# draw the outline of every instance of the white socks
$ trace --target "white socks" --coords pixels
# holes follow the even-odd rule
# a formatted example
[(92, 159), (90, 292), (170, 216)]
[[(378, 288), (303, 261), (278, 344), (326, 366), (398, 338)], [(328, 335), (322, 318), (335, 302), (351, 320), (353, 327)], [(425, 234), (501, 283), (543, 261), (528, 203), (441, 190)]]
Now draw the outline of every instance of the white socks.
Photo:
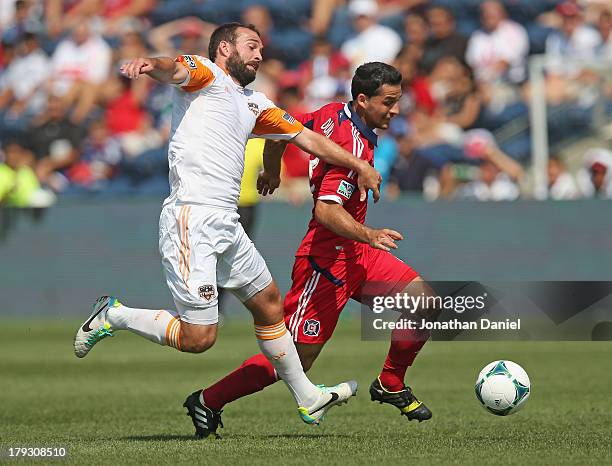
[(308, 379), (303, 370), (297, 351), (290, 335), (286, 328), (284, 321), (282, 321), (276, 325), (266, 326), (255, 325), (257, 340), (260, 349), (275, 369), (280, 379), (283, 380), (291, 392), (299, 407), (310, 408), (318, 401), (321, 395), (321, 390), (317, 387)]
[(163, 346), (168, 345), (180, 350), (180, 321), (176, 312), (167, 310), (157, 310), (130, 308), (123, 305), (112, 307), (107, 311), (107, 320), (113, 328), (121, 330), (129, 330), (151, 341), (159, 344)]

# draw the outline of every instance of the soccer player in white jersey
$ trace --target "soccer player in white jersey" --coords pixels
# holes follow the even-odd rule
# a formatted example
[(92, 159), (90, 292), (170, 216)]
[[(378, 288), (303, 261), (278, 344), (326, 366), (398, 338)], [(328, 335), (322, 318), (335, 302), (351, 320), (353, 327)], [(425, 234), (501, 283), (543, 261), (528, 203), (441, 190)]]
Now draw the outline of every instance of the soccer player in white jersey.
[[(84, 357), (97, 342), (119, 330), (129, 330), (161, 345), (168, 345), (185, 352), (202, 353), (213, 345), (217, 335), (218, 310), (217, 287), (230, 289), (252, 313), (259, 347), (294, 396), (302, 421), (317, 425), (329, 408), (346, 401), (356, 392), (356, 382), (350, 381), (331, 387), (320, 388), (312, 384), (304, 373), (293, 342), (285, 326), (280, 293), (263, 259), (238, 222), (237, 203), (244, 164), (245, 145), (250, 136), (289, 141), (332, 165), (344, 166), (358, 173), (358, 185), (364, 200), (368, 189), (372, 189), (375, 197), (379, 196), (380, 175), (366, 162), (352, 155), (328, 139), (309, 130), (258, 92), (244, 88), (254, 80), (261, 59), (262, 41), (254, 26), (231, 23), (218, 27), (210, 38), (209, 59), (195, 55), (184, 55), (177, 58), (137, 58), (122, 66), (123, 75), (134, 80), (145, 74), (158, 81), (175, 85), (172, 124), (168, 155), (169, 159), (171, 193), (164, 203), (160, 218), (159, 247), (167, 282), (174, 299), (177, 311), (130, 308), (122, 304), (114, 297), (105, 296), (98, 299), (88, 320), (78, 330), (73, 343), (77, 357)], [(184, 403), (196, 429), (196, 436), (204, 437), (220, 423), (220, 415), (208, 409), (199, 390), (188, 396)]]

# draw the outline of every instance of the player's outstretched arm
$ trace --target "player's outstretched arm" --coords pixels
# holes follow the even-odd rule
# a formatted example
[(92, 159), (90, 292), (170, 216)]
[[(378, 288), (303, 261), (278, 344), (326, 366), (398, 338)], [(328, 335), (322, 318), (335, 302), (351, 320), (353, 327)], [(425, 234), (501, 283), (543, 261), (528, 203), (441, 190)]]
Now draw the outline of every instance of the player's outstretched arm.
[(344, 167), (356, 172), (358, 176), (357, 185), (360, 192), (360, 197), (363, 202), (367, 196), (367, 190), (372, 189), (374, 200), (378, 201), (380, 197), (380, 185), (382, 178), (379, 172), (363, 160), (356, 157), (331, 140), (305, 127), (300, 133), (290, 141), (305, 151), (332, 165)]
[(257, 188), (259, 193), (264, 196), (271, 194), (279, 187), (280, 183), (281, 159), (286, 147), (287, 141), (266, 140), (263, 152), (263, 164), (264, 170), (259, 174), (257, 182)]
[(389, 229), (374, 229), (358, 222), (345, 210), (343, 206), (333, 201), (323, 200), (317, 200), (315, 207), (315, 220), (333, 232), (343, 237), (368, 244), (374, 248), (388, 251), (391, 249), (398, 249), (395, 241), (399, 241), (404, 238), (399, 232)]
[(186, 81), (188, 74), (187, 69), (182, 65), (169, 57), (144, 58), (140, 57), (132, 60), (124, 64), (120, 69), (121, 73), (129, 79), (137, 79), (140, 75), (145, 74), (162, 83), (180, 84)]

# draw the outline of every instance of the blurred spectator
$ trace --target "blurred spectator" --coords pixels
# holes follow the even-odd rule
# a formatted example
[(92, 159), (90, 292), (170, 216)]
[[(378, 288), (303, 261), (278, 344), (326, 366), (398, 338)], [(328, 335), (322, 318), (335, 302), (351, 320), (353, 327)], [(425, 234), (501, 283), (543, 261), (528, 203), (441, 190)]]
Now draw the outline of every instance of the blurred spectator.
[[(335, 14), (339, 16), (344, 13), (342, 7), (346, 0), (312, 0), (312, 12), (309, 24), (309, 29), (314, 36), (318, 36), (326, 34), (330, 30), (330, 25)], [(430, 0), (374, 0), (376, 20), (387, 20), (395, 18), (401, 18), (405, 12), (416, 9), (420, 6), (427, 4)]]
[(111, 65), (112, 53), (110, 48), (101, 36), (94, 29), (93, 20), (83, 20), (72, 29), (70, 36), (60, 42), (52, 57), (51, 92), (62, 97), (64, 109), (68, 110), (74, 103), (73, 121), (79, 123), (87, 116), (94, 106), (96, 98), (101, 86), (108, 77)]
[(584, 197), (593, 198), (597, 198), (612, 199), (612, 151), (602, 148), (594, 148), (589, 150), (584, 154), (583, 161), (583, 166), (577, 174), (577, 178), (580, 189)]
[(259, 32), (264, 46), (263, 53), (264, 60), (274, 59), (279, 60), (287, 59), (288, 58), (280, 47), (270, 38), (273, 31), (274, 25), (270, 12), (263, 4), (255, 4), (248, 7), (242, 12), (241, 21), (244, 24), (253, 24)]
[(157, 2), (153, 0), (46, 0), (46, 17), (49, 35), (53, 37), (59, 37), (66, 31), (72, 30), (86, 18), (100, 17), (102, 29), (106, 35), (113, 36), (117, 35), (123, 22), (127, 18), (137, 18), (150, 12)]
[(117, 168), (122, 159), (121, 143), (116, 138), (111, 137), (104, 119), (100, 119), (95, 121), (90, 125), (88, 135), (83, 143), (81, 154), (79, 160), (66, 171), (66, 176), (71, 184), (90, 189), (94, 189), (104, 187), (103, 182), (112, 179), (117, 173)]
[(350, 63), (346, 57), (340, 52), (334, 49), (331, 43), (323, 37), (317, 37), (314, 42), (310, 58), (298, 67), (300, 89), (303, 93), (309, 83), (320, 78), (326, 78), (330, 77), (341, 82), (350, 82)]
[(143, 29), (138, 22), (125, 22), (118, 37), (118, 43), (113, 52), (113, 63), (120, 65), (131, 59), (144, 56), (150, 53), (144, 38)]
[(79, 159), (79, 152), (83, 138), (83, 129), (70, 121), (66, 116), (61, 98), (50, 94), (46, 110), (34, 120), (33, 127), (29, 128), (26, 134), (27, 140), (31, 143), (34, 154), (37, 160), (36, 167), (36, 173), (41, 183), (47, 184), (56, 191), (60, 191), (64, 189), (66, 183), (65, 178), (55, 173), (59, 170), (67, 169)]
[(110, 134), (115, 135), (136, 131), (142, 126), (144, 121), (147, 117), (142, 105), (146, 95), (146, 88), (133, 87), (130, 80), (116, 73), (107, 81), (102, 93), (102, 97), (105, 108), (105, 113), (106, 123), (109, 130)]
[(11, 21), (3, 31), (2, 40), (14, 43), (20, 42), (25, 33), (36, 33), (42, 31), (42, 26), (33, 13), (34, 1), (30, 0), (18, 0), (14, 2), (14, 15)]
[(407, 46), (411, 48), (415, 58), (419, 62), (421, 61), (424, 54), (426, 42), (429, 35), (429, 30), (428, 25), (424, 17), (418, 14), (410, 14), (405, 17), (404, 24), (404, 30)]
[(547, 70), (549, 74), (562, 75), (572, 77), (576, 76), (580, 73), (581, 67), (566, 60), (569, 59), (590, 59), (594, 57), (597, 49), (601, 43), (601, 38), (596, 30), (584, 23), (580, 7), (571, 1), (565, 1), (558, 5), (556, 10), (562, 18), (562, 24), (559, 30), (550, 34), (546, 42), (546, 53), (548, 57)]
[(454, 56), (448, 56), (440, 59), (436, 64), (430, 76), (433, 96), (437, 103), (440, 113), (446, 122), (456, 125), (463, 129), (467, 129), (473, 126), (477, 119), (481, 109), (481, 98), (472, 79), (471, 70)]
[[(414, 150), (418, 150), (421, 157), (428, 158), (434, 163), (439, 166), (448, 161), (464, 159), (460, 146), (463, 140), (463, 131), (473, 126), (480, 112), (481, 102), (480, 96), (476, 89), (469, 69), (455, 58), (449, 56), (440, 59), (429, 76), (415, 76), (404, 90), (413, 107), (408, 116), (407, 121), (409, 128), (403, 137), (411, 140)], [(410, 72), (410, 65), (403, 65), (399, 68), (403, 75)], [(401, 119), (393, 125), (399, 127)]]
[[(284, 152), (282, 159), (282, 169), (281, 176), (286, 181), (292, 179), (298, 178), (303, 180), (309, 176), (309, 166), (310, 154), (303, 151), (293, 144), (288, 144)], [(292, 115), (301, 115), (308, 113), (309, 109), (305, 107), (300, 98), (299, 91), (296, 87), (289, 87), (281, 90), (278, 101), (279, 106)]]
[[(0, 44), (0, 71), (4, 72), (4, 71), (14, 59), (16, 56), (16, 49), (15, 44), (6, 41), (2, 41)], [(4, 74), (0, 74), (0, 78), (3, 78)]]
[(156, 53), (167, 56), (174, 57), (180, 54), (190, 54), (207, 55), (208, 41), (211, 34), (216, 26), (201, 20), (195, 17), (186, 17), (165, 23), (151, 30), (148, 35), (149, 41), (153, 47)]
[(601, 43), (597, 50), (597, 56), (612, 63), (612, 7), (611, 9), (602, 11), (598, 19), (597, 28), (601, 38)]
[(464, 63), (467, 48), (468, 38), (456, 31), (456, 25), (454, 16), (451, 10), (443, 6), (432, 6), (427, 11), (427, 19), (430, 31), (430, 36), (425, 43), (425, 48), (423, 57), (421, 61), (421, 66), (426, 72), (430, 72), (438, 60), (443, 57), (451, 56)]
[(548, 186), (550, 199), (557, 200), (577, 199), (580, 195), (577, 185), (571, 174), (567, 171), (564, 163), (556, 156), (552, 155), (549, 157), (547, 170), (548, 174)]
[(34, 163), (34, 158), (32, 152), (25, 148), (23, 143), (14, 139), (5, 141), (3, 145), (4, 163), (0, 163), (0, 206), (21, 207), (47, 207), (54, 203), (56, 197), (51, 193), (42, 189), (33, 169)]
[(40, 49), (37, 35), (30, 33), (25, 33), (20, 40), (17, 58), (11, 62), (5, 72), (2, 94), (0, 94), (0, 112), (7, 111), (3, 116), (6, 125), (6, 120), (16, 120), (24, 117), (29, 119), (43, 110), (46, 102), (46, 96), (43, 86), (49, 75), (49, 57)]
[(520, 195), (520, 189), (518, 183), (524, 178), (524, 172), (521, 166), (497, 147), (493, 135), (483, 130), (474, 130), (466, 134), (464, 145), (464, 151), (467, 157), (480, 163), (478, 168), (475, 172), (467, 167), (447, 164), (441, 172), (440, 181), (440, 192), (442, 196), (446, 196), (484, 201), (509, 201), (518, 199)]
[(404, 136), (399, 138), (398, 143), (398, 156), (391, 170), (385, 192), (386, 198), (392, 200), (398, 197), (400, 193), (423, 193), (427, 177), (437, 175), (439, 168), (434, 162), (414, 150), (413, 142), (409, 137)]
[(348, 58), (352, 65), (353, 70), (363, 63), (378, 61), (390, 63), (395, 59), (402, 46), (402, 42), (400, 36), (390, 28), (376, 23), (377, 5), (374, 0), (352, 0), (348, 7), (357, 35), (343, 44), (341, 48), (342, 53)]
[(480, 9), (482, 29), (474, 32), (469, 39), (466, 54), (466, 60), (474, 70), (476, 80), (485, 82), (504, 81), (516, 84), (523, 82), (526, 75), (526, 60), (529, 49), (529, 43), (527, 34), (523, 26), (507, 18), (506, 12), (502, 3), (498, 1), (488, 0), (480, 4)]

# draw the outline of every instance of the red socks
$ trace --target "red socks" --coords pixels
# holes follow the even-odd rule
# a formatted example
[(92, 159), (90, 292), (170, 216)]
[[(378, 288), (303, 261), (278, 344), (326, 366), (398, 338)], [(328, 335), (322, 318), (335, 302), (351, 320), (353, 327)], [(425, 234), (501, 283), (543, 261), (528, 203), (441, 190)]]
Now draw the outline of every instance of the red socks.
[(207, 407), (216, 410), (222, 409), (224, 405), (237, 399), (256, 392), (274, 383), (278, 380), (274, 368), (263, 354), (258, 354), (244, 361), (241, 366), (231, 373), (211, 386), (203, 390), (204, 401)]
[(418, 353), (429, 337), (429, 332), (406, 329), (397, 329), (392, 332), (390, 348), (382, 371), (379, 377), (381, 383), (384, 388), (389, 391), (399, 391), (403, 389), (404, 385), (404, 379), (407, 368), (411, 366)]
[[(221, 410), (226, 404), (253, 393), (260, 391), (276, 382), (278, 378), (273, 367), (263, 354), (258, 354), (244, 361), (241, 366), (213, 385), (203, 390), (203, 395), (206, 406), (216, 410)], [(389, 391), (401, 391), (404, 386), (404, 378), (407, 368), (411, 366), (418, 353), (429, 337), (429, 332), (404, 329), (397, 329), (392, 332), (392, 339), (389, 351), (382, 371), (379, 377), (383, 387)]]

